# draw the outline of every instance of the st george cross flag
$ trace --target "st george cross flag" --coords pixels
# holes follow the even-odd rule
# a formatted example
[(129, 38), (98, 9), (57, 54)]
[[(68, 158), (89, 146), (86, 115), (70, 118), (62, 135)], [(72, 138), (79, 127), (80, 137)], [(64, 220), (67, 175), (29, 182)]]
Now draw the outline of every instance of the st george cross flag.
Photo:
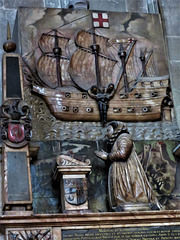
[(93, 20), (93, 24), (95, 28), (109, 28), (108, 14), (106, 13), (97, 13), (93, 12), (92, 14)]

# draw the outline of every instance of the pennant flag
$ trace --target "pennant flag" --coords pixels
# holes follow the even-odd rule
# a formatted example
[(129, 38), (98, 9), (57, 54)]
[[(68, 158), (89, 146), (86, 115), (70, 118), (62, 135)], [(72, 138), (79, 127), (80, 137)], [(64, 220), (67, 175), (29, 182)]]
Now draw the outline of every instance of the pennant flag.
[(93, 20), (93, 24), (95, 28), (109, 28), (108, 14), (106, 13), (97, 13), (93, 12), (92, 14)]

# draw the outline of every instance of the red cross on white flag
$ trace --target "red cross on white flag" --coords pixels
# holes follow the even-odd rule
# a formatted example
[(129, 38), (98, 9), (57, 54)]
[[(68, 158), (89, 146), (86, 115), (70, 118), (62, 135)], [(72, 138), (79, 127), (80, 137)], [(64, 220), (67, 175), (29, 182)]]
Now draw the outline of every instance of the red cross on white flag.
[(98, 28), (99, 27), (105, 28), (109, 28), (108, 14), (106, 13), (97, 13), (93, 12), (92, 15), (93, 19), (93, 23), (94, 27)]

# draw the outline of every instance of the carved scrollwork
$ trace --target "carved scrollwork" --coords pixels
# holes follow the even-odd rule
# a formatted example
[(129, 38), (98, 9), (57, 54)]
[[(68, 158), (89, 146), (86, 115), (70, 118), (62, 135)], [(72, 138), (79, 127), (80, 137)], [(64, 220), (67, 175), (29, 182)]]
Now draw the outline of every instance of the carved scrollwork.
[(86, 166), (90, 165), (91, 161), (88, 159), (85, 160), (85, 162), (83, 162), (72, 157), (65, 155), (60, 155), (57, 160), (57, 164), (60, 166)]
[(10, 240), (40, 240), (38, 239), (45, 240), (51, 240), (52, 238), (52, 236), (51, 229), (28, 229), (20, 230), (16, 229), (18, 230), (9, 230), (7, 235), (7, 239)]
[(5, 144), (11, 147), (15, 147), (16, 148), (25, 146), (30, 141), (32, 133), (32, 129), (31, 118), (30, 110), (28, 106), (24, 101), (18, 99), (8, 100), (2, 105), (1, 110), (1, 119), (2, 135), (2, 139)]

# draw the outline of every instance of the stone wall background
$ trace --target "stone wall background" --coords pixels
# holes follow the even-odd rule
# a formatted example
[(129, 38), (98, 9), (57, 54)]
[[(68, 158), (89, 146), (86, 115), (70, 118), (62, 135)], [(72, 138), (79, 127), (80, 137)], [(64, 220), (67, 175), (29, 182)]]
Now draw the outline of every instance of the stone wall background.
[[(180, 78), (180, 18), (179, 12), (180, 12), (180, 0), (115, 0), (89, 0), (90, 9), (95, 10), (103, 10), (125, 12), (155, 13), (160, 12), (164, 29), (164, 33), (166, 42), (167, 52), (168, 52), (167, 59), (169, 67), (172, 90), (173, 90), (173, 97), (175, 106), (176, 118), (177, 122), (180, 128), (180, 104), (179, 106), (180, 98), (180, 86), (179, 84)], [(38, 7), (61, 8), (67, 8), (70, 0), (0, 0), (0, 45), (2, 46), (6, 40), (6, 31), (7, 21), (9, 21), (12, 30), (13, 30), (17, 9), (19, 7)], [(2, 47), (0, 49), (0, 60), (4, 52), (3, 51)], [(0, 64), (0, 79), (2, 76), (2, 69)], [(2, 201), (0, 201), (0, 215), (1, 213), (1, 209)], [(0, 89), (2, 89), (2, 83), (0, 80)], [(1, 102), (1, 90), (0, 92), (0, 104)], [(1, 187), (1, 176), (0, 178), (0, 189)], [(0, 163), (0, 170), (1, 168), (1, 161)]]

